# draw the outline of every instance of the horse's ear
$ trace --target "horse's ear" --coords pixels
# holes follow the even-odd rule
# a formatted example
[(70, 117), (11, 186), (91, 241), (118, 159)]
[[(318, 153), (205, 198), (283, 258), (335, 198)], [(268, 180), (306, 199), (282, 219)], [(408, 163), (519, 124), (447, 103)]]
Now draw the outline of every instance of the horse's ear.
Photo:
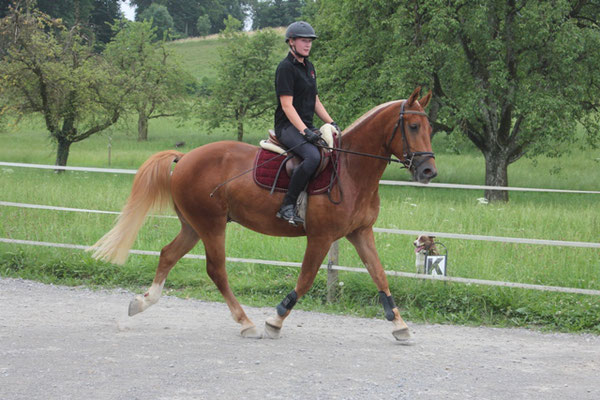
[(431, 99), (432, 95), (432, 91), (430, 90), (424, 97), (419, 100), (420, 105), (424, 108), (426, 107)]
[(420, 94), (421, 88), (419, 85), (413, 92), (407, 101), (407, 104), (409, 107), (412, 106), (417, 99)]

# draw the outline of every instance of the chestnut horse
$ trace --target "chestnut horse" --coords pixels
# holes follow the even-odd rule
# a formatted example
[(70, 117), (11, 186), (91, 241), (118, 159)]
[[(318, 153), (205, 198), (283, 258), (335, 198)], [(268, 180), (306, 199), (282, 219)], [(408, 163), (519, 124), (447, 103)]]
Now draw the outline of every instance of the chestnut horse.
[[(173, 204), (181, 223), (181, 230), (174, 240), (162, 249), (155, 277), (148, 291), (132, 300), (129, 307), (129, 316), (141, 312), (158, 301), (168, 274), (173, 266), (201, 240), (205, 247), (207, 272), (222, 294), (234, 318), (241, 326), (241, 336), (251, 338), (278, 337), (284, 321), (294, 305), (309, 289), (332, 243), (345, 236), (355, 247), (378, 289), (387, 319), (393, 322), (393, 336), (400, 341), (410, 339), (409, 330), (393, 301), (385, 274), (375, 247), (373, 227), (378, 215), (380, 201), (378, 194), (379, 181), (392, 154), (410, 169), (415, 180), (425, 183), (437, 175), (430, 139), (431, 127), (424, 109), (431, 97), (431, 91), (419, 101), (420, 88), (416, 88), (409, 99), (389, 102), (376, 107), (364, 115), (343, 133), (342, 150), (365, 153), (379, 157), (375, 158), (343, 152), (339, 152), (340, 174), (331, 194), (332, 198), (343, 200), (336, 205), (325, 195), (309, 196), (305, 226), (294, 226), (274, 216), (284, 197), (282, 193), (269, 194), (269, 190), (259, 187), (253, 180), (252, 174), (241, 174), (251, 169), (259, 148), (241, 142), (225, 141), (204, 145), (185, 154), (175, 151), (163, 151), (152, 156), (141, 166), (135, 177), (131, 194), (115, 226), (93, 246), (94, 257), (123, 264), (145, 218), (151, 209)], [(247, 316), (230, 288), (226, 271), (225, 239), (226, 223), (234, 221), (254, 231), (273, 236), (307, 236), (307, 245), (296, 286), (277, 308), (277, 313), (266, 321), (264, 332), (260, 332)], [(215, 191), (216, 186), (231, 180)]]

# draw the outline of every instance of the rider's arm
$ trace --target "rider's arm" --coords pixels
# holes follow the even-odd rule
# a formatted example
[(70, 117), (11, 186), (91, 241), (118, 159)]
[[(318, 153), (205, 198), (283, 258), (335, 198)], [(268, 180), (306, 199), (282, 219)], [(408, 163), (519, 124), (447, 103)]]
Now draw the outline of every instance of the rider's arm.
[(333, 120), (329, 115), (324, 106), (317, 95), (316, 98), (315, 108), (315, 112), (320, 119), (325, 123), (329, 123), (333, 122)]
[(285, 114), (291, 123), (292, 123), (302, 134), (307, 127), (302, 120), (293, 105), (293, 96), (289, 95), (281, 95), (280, 100), (282, 108)]

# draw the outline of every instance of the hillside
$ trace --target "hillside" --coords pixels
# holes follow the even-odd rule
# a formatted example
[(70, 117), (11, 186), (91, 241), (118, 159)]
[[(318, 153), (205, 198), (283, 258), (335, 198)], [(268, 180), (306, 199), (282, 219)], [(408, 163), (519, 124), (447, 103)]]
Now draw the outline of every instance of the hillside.
[(169, 43), (168, 47), (173, 49), (183, 67), (199, 81), (201, 81), (205, 78), (211, 78), (215, 77), (216, 73), (214, 65), (218, 58), (218, 50), (222, 42), (216, 37), (200, 40), (192, 40), (188, 39), (176, 41)]
[[(218, 50), (222, 43), (219, 35), (210, 35), (205, 37), (197, 37), (178, 40), (169, 43), (168, 47), (174, 50), (178, 57), (183, 67), (200, 82), (205, 78), (210, 79), (216, 76), (215, 64), (218, 60)], [(285, 28), (276, 28), (275, 30), (281, 34), (283, 45)], [(283, 58), (287, 50), (282, 44), (282, 56)], [(251, 31), (246, 34), (252, 35), (255, 32)]]

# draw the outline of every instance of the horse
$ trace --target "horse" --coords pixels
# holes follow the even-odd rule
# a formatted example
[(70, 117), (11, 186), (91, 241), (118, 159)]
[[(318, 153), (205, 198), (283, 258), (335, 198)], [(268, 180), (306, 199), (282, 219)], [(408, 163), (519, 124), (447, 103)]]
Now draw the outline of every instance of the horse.
[[(408, 99), (388, 102), (373, 108), (342, 132), (338, 160), (340, 167), (339, 175), (330, 193), (309, 196), (304, 226), (295, 226), (275, 216), (283, 197), (283, 193), (271, 193), (254, 182), (252, 175), (243, 173), (251, 170), (259, 148), (242, 142), (223, 141), (206, 144), (185, 154), (174, 150), (162, 151), (151, 156), (137, 171), (130, 195), (114, 227), (91, 247), (94, 257), (122, 265), (148, 213), (153, 209), (173, 206), (181, 224), (181, 232), (161, 251), (155, 277), (148, 291), (135, 297), (129, 305), (129, 316), (140, 313), (159, 300), (168, 274), (175, 264), (202, 239), (205, 249), (207, 273), (222, 294), (235, 321), (241, 325), (240, 336), (247, 338), (278, 338), (285, 320), (298, 300), (309, 290), (332, 243), (343, 236), (352, 243), (378, 289), (386, 318), (393, 323), (392, 334), (397, 341), (408, 341), (411, 336), (407, 325), (401, 316), (390, 292), (387, 278), (376, 250), (373, 229), (379, 211), (380, 201), (378, 193), (379, 181), (393, 154), (410, 171), (414, 180), (426, 184), (437, 175), (430, 137), (432, 129), (424, 109), (430, 101), (431, 91), (419, 100), (421, 88), (417, 87)], [(262, 331), (249, 319), (230, 287), (226, 270), (225, 239), (226, 225), (230, 220), (265, 235), (292, 237), (307, 236), (307, 245), (295, 287), (276, 308), (277, 313), (267, 319)]]

